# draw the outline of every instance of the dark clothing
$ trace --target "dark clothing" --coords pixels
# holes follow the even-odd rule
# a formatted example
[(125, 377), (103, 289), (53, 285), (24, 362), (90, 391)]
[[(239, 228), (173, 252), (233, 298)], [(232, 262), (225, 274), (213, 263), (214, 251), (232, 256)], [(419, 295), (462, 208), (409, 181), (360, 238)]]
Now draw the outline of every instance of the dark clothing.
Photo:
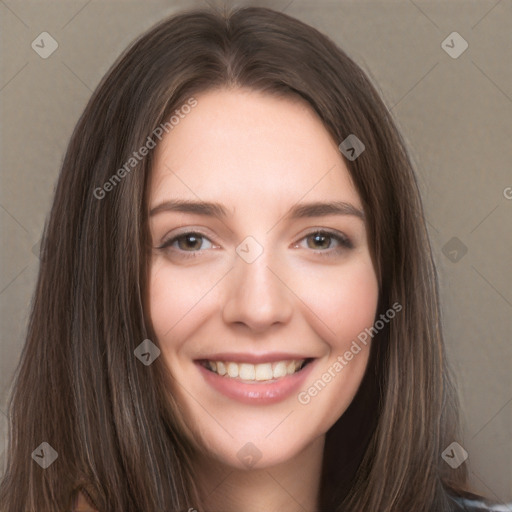
[(494, 504), (486, 503), (482, 500), (457, 497), (452, 498), (454, 505), (453, 512), (512, 512), (512, 503), (497, 505), (499, 504)]

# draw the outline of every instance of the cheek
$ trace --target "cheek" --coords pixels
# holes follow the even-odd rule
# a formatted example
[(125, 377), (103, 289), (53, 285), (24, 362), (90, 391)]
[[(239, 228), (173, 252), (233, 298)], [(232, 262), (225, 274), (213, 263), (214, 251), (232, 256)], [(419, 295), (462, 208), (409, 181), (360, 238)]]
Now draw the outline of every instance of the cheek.
[(297, 291), (302, 300), (302, 315), (323, 344), (324, 354), (297, 397), (302, 413), (309, 418), (315, 417), (317, 428), (316, 434), (325, 433), (345, 411), (352, 401), (363, 378), (368, 362), (371, 340), (365, 331), (373, 326), (377, 310), (379, 291), (378, 281), (369, 254), (364, 254), (347, 261), (345, 265), (318, 268), (313, 272), (301, 271), (300, 287)]
[[(325, 345), (326, 355), (319, 363), (318, 367), (305, 387), (299, 393), (298, 400), (305, 413), (316, 417), (319, 429), (318, 433), (325, 433), (345, 411), (352, 401), (363, 378), (368, 362), (371, 340), (364, 330), (373, 326), (377, 310), (379, 290), (377, 278), (369, 257), (356, 259), (341, 268), (322, 269), (323, 274), (310, 277), (304, 280), (303, 295), (309, 310), (309, 321)], [(322, 282), (322, 286), (313, 286)]]
[(197, 307), (213, 285), (214, 281), (210, 282), (209, 277), (204, 277), (205, 273), (198, 277), (193, 269), (178, 269), (174, 268), (162, 259), (155, 259), (150, 272), (149, 295), (149, 313), (156, 336), (162, 342), (172, 336), (173, 339), (182, 339), (178, 334), (186, 324), (185, 320), (192, 311), (196, 315), (201, 308)]
[(377, 308), (379, 292), (377, 278), (369, 257), (357, 259), (343, 267), (323, 268), (321, 274), (307, 276), (303, 279), (300, 294), (310, 311), (310, 322), (314, 323), (317, 331), (334, 352), (342, 350), (366, 328), (373, 325)]

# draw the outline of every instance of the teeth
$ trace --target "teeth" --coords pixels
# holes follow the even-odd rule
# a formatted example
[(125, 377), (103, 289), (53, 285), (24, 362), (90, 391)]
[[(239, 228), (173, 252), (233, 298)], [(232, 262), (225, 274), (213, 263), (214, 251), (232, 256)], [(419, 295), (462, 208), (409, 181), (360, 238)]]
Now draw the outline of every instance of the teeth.
[(245, 364), (245, 363), (239, 365), (239, 375), (240, 379), (245, 380), (254, 380), (255, 378), (255, 366), (251, 364)]
[(206, 367), (217, 374), (231, 378), (238, 378), (247, 381), (266, 381), (280, 378), (293, 374), (304, 366), (305, 360), (293, 360), (291, 361), (281, 361), (273, 363), (266, 363), (256, 364), (215, 361), (207, 361)]
[(226, 368), (223, 362), (218, 361), (216, 364), (216, 372), (220, 375), (222, 376), (226, 374), (227, 372)]
[(285, 362), (278, 362), (275, 367), (273, 373), (276, 379), (277, 378), (283, 377), (287, 375), (287, 366)]
[(228, 376), (234, 378), (238, 377), (239, 373), (239, 365), (235, 363), (231, 363), (231, 362), (227, 364), (227, 372)]
[(270, 380), (273, 378), (273, 374), (272, 365), (271, 363), (267, 363), (263, 364), (259, 364), (255, 366), (255, 379), (259, 381)]

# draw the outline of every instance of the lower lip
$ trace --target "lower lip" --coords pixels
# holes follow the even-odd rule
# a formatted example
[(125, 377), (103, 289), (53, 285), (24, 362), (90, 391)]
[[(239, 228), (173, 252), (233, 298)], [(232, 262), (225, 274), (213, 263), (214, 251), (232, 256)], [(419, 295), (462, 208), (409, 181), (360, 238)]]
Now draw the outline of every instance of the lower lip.
[(245, 383), (236, 379), (218, 375), (218, 374), (207, 369), (201, 363), (196, 363), (206, 382), (212, 386), (217, 391), (230, 398), (240, 402), (253, 405), (258, 404), (265, 405), (279, 402), (286, 399), (300, 388), (311, 371), (315, 361), (313, 360), (301, 370), (291, 375), (288, 375), (271, 382), (263, 382)]

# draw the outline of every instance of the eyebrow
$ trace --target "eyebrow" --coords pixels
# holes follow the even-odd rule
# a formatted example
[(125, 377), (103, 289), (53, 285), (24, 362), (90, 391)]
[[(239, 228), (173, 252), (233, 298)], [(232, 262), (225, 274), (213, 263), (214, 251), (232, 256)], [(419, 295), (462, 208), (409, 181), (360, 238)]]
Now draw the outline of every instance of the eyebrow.
[[(335, 201), (333, 202), (322, 202), (300, 203), (293, 206), (286, 215), (285, 217), (289, 219), (295, 219), (317, 217), (331, 215), (350, 215), (355, 216), (364, 221), (365, 217), (364, 212), (350, 203), (342, 201)], [(151, 209), (149, 215), (152, 216), (162, 212), (178, 212), (191, 213), (225, 219), (228, 217), (228, 211), (222, 204), (214, 202), (195, 201), (185, 200), (169, 200), (161, 203)]]

